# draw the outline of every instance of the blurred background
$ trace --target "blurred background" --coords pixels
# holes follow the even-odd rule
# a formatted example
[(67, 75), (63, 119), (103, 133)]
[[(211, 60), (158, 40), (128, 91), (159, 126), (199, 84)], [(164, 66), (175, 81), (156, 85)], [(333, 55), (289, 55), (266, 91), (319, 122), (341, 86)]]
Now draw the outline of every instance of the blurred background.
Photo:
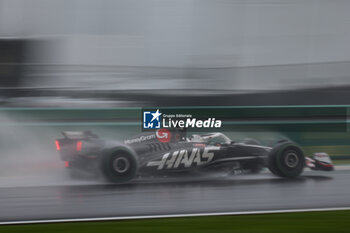
[(350, 83), (350, 13), (350, 1), (340, 0), (148, 0), (0, 0), (0, 100), (2, 106), (99, 106), (202, 105), (267, 105), (300, 104), (349, 104), (348, 87)]
[[(123, 216), (213, 212), (294, 209), (350, 206), (349, 172), (350, 166), (350, 67), (350, 0), (0, 0), (0, 221), (48, 219)], [(111, 186), (98, 179), (72, 179), (56, 149), (55, 140), (63, 137), (61, 131), (90, 131), (102, 138), (121, 142), (142, 132), (142, 112), (145, 108), (182, 114), (186, 113), (206, 119), (210, 116), (223, 121), (223, 127), (204, 130), (222, 132), (236, 142), (249, 138), (257, 139), (262, 145), (273, 146), (280, 139), (289, 139), (300, 145), (307, 156), (311, 156), (316, 152), (327, 152), (337, 167), (335, 173), (305, 173), (300, 179), (290, 180), (277, 179), (266, 172), (244, 176), (201, 182), (185, 178), (182, 184), (166, 179), (153, 185), (147, 181), (124, 186)], [(267, 221), (262, 215), (258, 224), (257, 215), (253, 215), (254, 225), (242, 220), (238, 226), (253, 225), (264, 231), (264, 224), (291, 230), (285, 222), (302, 232), (314, 225), (320, 232), (327, 231), (316, 212), (314, 221), (296, 213), (291, 218), (274, 215)], [(335, 216), (331, 213), (324, 222), (333, 228)], [(71, 229), (94, 230), (90, 227), (66, 225)], [(200, 129), (188, 129), (188, 134), (203, 133)], [(346, 222), (348, 215), (340, 213), (339, 221)], [(186, 219), (182, 227), (188, 229), (192, 220)], [(339, 223), (333, 229), (350, 231)], [(174, 231), (165, 221), (159, 225)], [(224, 222), (222, 226), (236, 228), (231, 220), (229, 225)], [(305, 220), (304, 225), (292, 220), (299, 219)], [(205, 230), (216, 229), (214, 224)], [(151, 229), (147, 223), (142, 229)]]
[[(350, 105), (350, 1), (342, 0), (130, 0), (0, 0), (0, 145), (9, 149), (11, 158), (21, 155), (30, 148), (32, 153), (57, 159), (53, 143), (61, 130), (92, 130), (103, 136), (125, 138), (141, 131), (141, 107), (180, 106), (247, 106), (286, 105)], [(242, 127), (236, 132), (227, 132), (235, 141), (247, 136), (256, 137), (263, 142), (267, 138), (279, 138), (281, 132), (304, 147), (309, 152), (323, 151), (341, 160), (350, 159), (350, 152), (347, 116), (348, 108), (344, 107), (343, 114), (338, 115), (328, 109), (320, 120), (339, 120), (344, 127), (333, 130), (332, 124), (322, 125), (324, 121), (319, 121), (319, 130), (309, 131), (307, 127), (294, 128), (293, 124), (287, 126), (288, 130), (270, 129), (279, 135), (273, 137), (266, 134), (270, 128), (254, 133), (250, 124), (249, 134)], [(242, 115), (241, 119), (252, 118), (257, 121), (292, 117), (296, 120), (306, 117), (303, 110), (269, 109), (254, 109), (247, 115)], [(315, 114), (308, 124), (320, 115)], [(22, 150), (16, 143), (21, 140)]]

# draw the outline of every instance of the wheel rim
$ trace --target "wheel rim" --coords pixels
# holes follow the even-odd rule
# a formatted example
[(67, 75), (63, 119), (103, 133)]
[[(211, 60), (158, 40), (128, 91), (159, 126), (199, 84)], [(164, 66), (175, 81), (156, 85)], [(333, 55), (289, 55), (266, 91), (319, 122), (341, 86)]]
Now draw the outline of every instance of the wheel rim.
[(118, 157), (113, 160), (113, 168), (116, 172), (121, 173), (123, 173), (129, 170), (130, 166), (130, 162), (127, 158), (123, 157)]
[(294, 168), (298, 166), (299, 160), (298, 155), (294, 152), (289, 152), (285, 157), (285, 162), (286, 166), (290, 168)]

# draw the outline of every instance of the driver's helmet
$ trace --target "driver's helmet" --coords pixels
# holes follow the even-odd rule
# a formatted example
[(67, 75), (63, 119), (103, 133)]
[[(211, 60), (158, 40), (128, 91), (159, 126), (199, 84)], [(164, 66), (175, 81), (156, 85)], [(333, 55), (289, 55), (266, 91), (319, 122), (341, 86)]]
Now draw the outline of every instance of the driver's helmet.
[(203, 140), (201, 136), (196, 134), (194, 134), (189, 138), (188, 139), (189, 141), (194, 142), (203, 142)]

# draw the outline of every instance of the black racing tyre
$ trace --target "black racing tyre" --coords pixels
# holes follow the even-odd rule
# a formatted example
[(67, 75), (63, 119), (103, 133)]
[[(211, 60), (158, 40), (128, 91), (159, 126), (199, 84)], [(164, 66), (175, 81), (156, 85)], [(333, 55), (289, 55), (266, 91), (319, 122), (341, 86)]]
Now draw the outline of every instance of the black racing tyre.
[(294, 178), (300, 175), (303, 171), (305, 164), (305, 159), (304, 154), (301, 148), (297, 145), (291, 142), (284, 142), (276, 145), (271, 151), (269, 155), (268, 162), (268, 167), (271, 172), (276, 175), (281, 177), (290, 178)]
[(136, 156), (129, 151), (125, 149), (120, 149), (118, 150), (114, 150), (113, 152), (104, 154), (101, 159), (101, 166), (102, 174), (110, 181), (114, 183), (124, 183), (129, 181), (135, 177), (137, 169), (137, 161)]

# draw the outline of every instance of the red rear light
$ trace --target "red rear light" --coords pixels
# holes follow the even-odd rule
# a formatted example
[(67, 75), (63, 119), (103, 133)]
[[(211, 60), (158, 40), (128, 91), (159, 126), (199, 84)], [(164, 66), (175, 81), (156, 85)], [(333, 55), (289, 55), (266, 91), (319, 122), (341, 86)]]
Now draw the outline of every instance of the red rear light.
[(69, 166), (69, 161), (64, 161), (64, 164), (67, 169)]
[(81, 151), (82, 147), (82, 141), (77, 141), (76, 148), (77, 151)]
[(59, 152), (61, 148), (60, 147), (59, 141), (57, 140), (55, 141), (56, 147), (56, 148)]

